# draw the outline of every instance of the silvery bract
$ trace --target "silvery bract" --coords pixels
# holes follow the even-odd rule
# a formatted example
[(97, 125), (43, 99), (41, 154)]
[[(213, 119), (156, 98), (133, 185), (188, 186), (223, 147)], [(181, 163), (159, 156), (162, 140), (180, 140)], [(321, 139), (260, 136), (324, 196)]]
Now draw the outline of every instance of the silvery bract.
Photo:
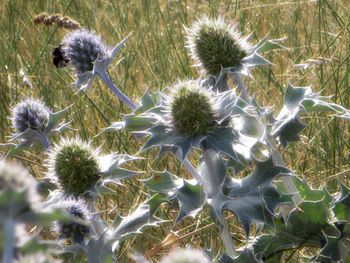
[[(27, 99), (17, 104), (12, 110), (12, 114), (11, 119), (13, 127), (15, 131), (12, 135), (9, 143), (0, 145), (9, 148), (6, 156), (11, 156), (26, 147), (31, 147), (39, 145), (43, 146), (47, 151), (50, 147), (48, 138), (55, 133), (60, 133), (68, 129), (68, 123), (60, 122), (60, 120), (65, 112), (66, 113), (69, 107), (58, 112), (52, 112), (42, 101), (35, 99)], [(18, 140), (18, 143), (13, 143)]]
[(91, 86), (94, 79), (98, 74), (101, 78), (118, 97), (132, 109), (136, 109), (137, 105), (134, 103), (117, 88), (110, 79), (110, 78), (107, 72), (109, 66), (126, 42), (129, 36), (124, 39), (113, 48), (110, 48), (102, 42), (101, 37), (85, 29), (69, 32), (63, 40), (62, 47), (64, 55), (70, 62), (76, 73), (78, 79), (75, 83), (75, 86), (81, 90), (84, 90)]

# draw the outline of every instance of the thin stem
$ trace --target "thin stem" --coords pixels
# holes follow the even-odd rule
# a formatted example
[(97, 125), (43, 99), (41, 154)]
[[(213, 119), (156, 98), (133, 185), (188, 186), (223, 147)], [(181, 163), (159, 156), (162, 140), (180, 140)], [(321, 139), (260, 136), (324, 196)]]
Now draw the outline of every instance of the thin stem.
[[(299, 204), (302, 200), (301, 196), (294, 183), (292, 177), (288, 176), (284, 176), (280, 178), (287, 192), (292, 194), (292, 199), (294, 203), (295, 204)], [(281, 155), (277, 149), (277, 146), (275, 141), (274, 138), (270, 138), (269, 140), (271, 148), (272, 148), (272, 154), (273, 162), (277, 165), (283, 166), (285, 165)]]
[(45, 151), (50, 152), (51, 149), (49, 148), (51, 148), (47, 137), (45, 134), (42, 134), (41, 136), (41, 140), (43, 144)]
[[(191, 163), (187, 158), (184, 160), (183, 160), (182, 164), (186, 169), (199, 184), (204, 184), (204, 179), (202, 177)], [(177, 155), (178, 160), (180, 160), (178, 156)]]
[(233, 258), (236, 256), (236, 251), (234, 245), (228, 225), (227, 221), (223, 213), (221, 216), (221, 221), (223, 225), (221, 229), (219, 227), (220, 233), (220, 235), (222, 239), (224, 246), (226, 250), (227, 255)]
[(3, 262), (6, 263), (12, 263), (13, 261), (14, 248), (15, 236), (15, 222), (13, 219), (9, 219), (6, 223), (5, 225), (6, 229), (6, 239), (4, 244), (5, 246), (5, 248), (3, 256)]
[(244, 83), (239, 74), (240, 73), (232, 73), (233, 77), (234, 80), (237, 85), (237, 87), (241, 95), (241, 97), (245, 102), (249, 102), (249, 96), (246, 88)]
[(105, 231), (102, 221), (102, 220), (100, 217), (99, 213), (96, 209), (96, 200), (92, 200), (94, 201), (89, 202), (89, 208), (90, 212), (94, 215), (94, 218), (92, 224), (94, 231), (98, 236), (101, 236)]
[(118, 88), (114, 85), (106, 71), (104, 71), (98, 73), (102, 80), (122, 102), (126, 104), (130, 109), (135, 110), (138, 108), (138, 105), (136, 104), (128, 97)]
[[(235, 248), (231, 234), (228, 225), (227, 221), (222, 210), (220, 217), (221, 224), (217, 225), (218, 228), (227, 254), (232, 258), (236, 256), (236, 253)], [(213, 189), (212, 185), (216, 185), (210, 182), (216, 181), (216, 178), (205, 178), (208, 183), (203, 183), (203, 189), (206, 194), (208, 199), (210, 199), (215, 195), (216, 195), (219, 190), (220, 189)], [(209, 171), (208, 176), (212, 176), (212, 173), (210, 171), (214, 170), (213, 168), (212, 155), (210, 154), (210, 150), (205, 150), (203, 154), (204, 159), (207, 167)], [(218, 221), (214, 217), (215, 222)], [(220, 185), (217, 186), (220, 187)]]
[[(302, 199), (294, 183), (292, 178), (288, 176), (285, 176), (281, 178), (283, 184), (287, 192), (288, 193), (292, 194), (292, 199), (295, 205), (296, 205), (302, 201)], [(274, 164), (277, 165), (284, 166), (285, 164), (281, 155), (277, 149), (277, 146), (275, 141), (274, 138), (269, 138), (270, 145), (272, 149), (272, 156)], [(247, 102), (249, 101), (249, 98), (247, 90), (243, 82), (238, 73), (233, 73), (234, 81), (235, 81), (237, 85), (239, 90), (240, 90), (242, 99)]]

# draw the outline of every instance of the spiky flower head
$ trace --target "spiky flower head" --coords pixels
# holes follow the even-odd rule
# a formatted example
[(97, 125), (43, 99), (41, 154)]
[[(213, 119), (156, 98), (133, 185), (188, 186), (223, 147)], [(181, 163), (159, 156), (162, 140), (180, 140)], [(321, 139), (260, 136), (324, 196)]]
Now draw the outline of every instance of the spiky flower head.
[(72, 195), (77, 197), (90, 190), (94, 187), (101, 177), (101, 173), (98, 158), (98, 151), (92, 148), (89, 143), (84, 142), (77, 138), (73, 139), (62, 139), (60, 143), (56, 145), (50, 154), (49, 167), (49, 173), (65, 194)]
[(42, 101), (35, 99), (28, 99), (19, 103), (13, 108), (11, 120), (13, 125), (15, 129), (18, 134), (25, 132), (28, 128), (42, 133), (48, 121), (50, 111), (45, 105)]
[[(86, 237), (88, 237), (91, 232), (91, 230), (89, 226), (80, 223), (74, 222), (58, 222), (56, 225), (56, 229), (59, 234), (59, 238), (70, 239), (75, 243), (82, 243)], [(91, 220), (91, 215), (88, 210), (85, 202), (81, 199), (68, 198), (68, 199), (61, 201), (54, 205), (54, 208), (60, 208), (64, 210), (67, 214), (80, 220), (87, 221)]]
[(110, 50), (106, 45), (102, 42), (101, 37), (96, 34), (85, 29), (80, 29), (68, 33), (63, 40), (62, 44), (62, 48), (63, 52), (68, 60), (69, 59), (77, 74), (82, 74), (93, 70), (94, 63), (97, 59), (104, 60), (108, 58)]
[(164, 257), (161, 259), (161, 263), (210, 263), (211, 261), (202, 251), (198, 249), (187, 248), (185, 249), (177, 249), (173, 251), (168, 255)]
[(180, 133), (192, 137), (199, 135), (207, 135), (213, 130), (216, 120), (216, 116), (213, 102), (211, 100), (210, 93), (203, 89), (201, 89), (195, 81), (178, 82), (172, 89), (172, 94), (170, 98), (169, 108), (169, 112), (172, 126)]
[(197, 66), (202, 66), (208, 74), (216, 75), (219, 74), (222, 68), (231, 68), (240, 66), (242, 59), (248, 54), (249, 46), (245, 40), (241, 38), (240, 34), (236, 29), (236, 24), (227, 24), (221, 16), (215, 20), (206, 17), (198, 20), (188, 29), (187, 46), (193, 59), (197, 62)]

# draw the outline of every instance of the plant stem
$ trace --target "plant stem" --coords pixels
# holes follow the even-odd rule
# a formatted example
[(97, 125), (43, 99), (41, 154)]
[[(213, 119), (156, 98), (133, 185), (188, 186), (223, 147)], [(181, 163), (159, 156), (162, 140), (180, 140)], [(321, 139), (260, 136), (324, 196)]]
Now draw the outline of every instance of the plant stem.
[(96, 201), (94, 198), (94, 200), (89, 202), (89, 208), (90, 212), (94, 215), (94, 218), (92, 224), (94, 231), (98, 236), (101, 236), (105, 231), (102, 221), (102, 220), (100, 217), (99, 213), (96, 209)]
[[(186, 169), (199, 184), (204, 184), (204, 179), (202, 177), (191, 163), (187, 158), (182, 162), (182, 164)], [(178, 156), (176, 157), (180, 160)]]
[(13, 261), (14, 248), (15, 236), (14, 238), (15, 232), (15, 222), (14, 220), (10, 218), (6, 223), (5, 225), (6, 231), (6, 237), (4, 245), (5, 247), (3, 257), (3, 263), (12, 263)]
[(51, 148), (50, 150), (50, 146), (47, 136), (44, 134), (41, 135), (41, 140), (43, 144), (44, 148), (47, 152), (50, 152)]
[[(295, 205), (299, 204), (302, 200), (302, 199), (294, 183), (292, 178), (288, 176), (285, 176), (281, 178), (283, 184), (287, 192), (288, 193), (292, 194), (292, 199)], [(278, 152), (276, 143), (274, 139), (275, 138), (269, 138), (269, 142), (272, 149), (272, 155), (273, 161), (275, 165), (285, 166), (285, 164), (282, 157), (280, 153)], [(241, 93), (242, 99), (249, 103), (249, 98), (247, 90), (241, 78), (240, 77), (239, 73), (233, 73), (233, 76), (236, 83)]]
[[(295, 205), (299, 204), (302, 200), (302, 199), (293, 181), (292, 177), (288, 176), (284, 176), (280, 178), (287, 192), (292, 194), (292, 199)], [(269, 141), (271, 145), (272, 151), (272, 156), (274, 164), (278, 165), (283, 166), (285, 165), (283, 160), (281, 154), (278, 152), (276, 143), (274, 139), (275, 138), (270, 138)]]
[(221, 236), (224, 246), (226, 250), (227, 255), (233, 258), (236, 256), (236, 253), (233, 241), (231, 235), (226, 218), (225, 217), (223, 213), (221, 216), (221, 221), (223, 225), (221, 230), (219, 227), (220, 232), (220, 236)]
[(248, 103), (249, 101), (249, 96), (246, 88), (244, 83), (239, 74), (240, 73), (232, 73), (233, 78), (235, 82), (240, 93), (241, 98), (246, 102)]
[[(203, 189), (206, 194), (207, 198), (210, 199), (218, 193), (220, 189), (213, 189), (213, 185), (215, 185), (216, 178), (213, 178), (212, 175), (211, 171), (215, 170), (213, 166), (212, 157), (210, 150), (204, 150), (203, 156), (208, 170), (209, 170), (208, 174), (208, 177), (212, 177), (210, 178), (205, 178), (203, 185)], [(221, 224), (217, 224), (220, 234), (222, 240), (227, 254), (228, 255), (232, 258), (236, 256), (236, 253), (233, 241), (228, 225), (227, 221), (222, 211), (220, 217)], [(214, 221), (217, 222), (217, 218), (214, 218)]]
[(101, 72), (98, 73), (104, 83), (109, 87), (116, 96), (132, 110), (136, 110), (138, 107), (138, 105), (136, 104), (128, 97), (118, 88), (117, 88), (111, 80), (107, 72), (105, 71)]

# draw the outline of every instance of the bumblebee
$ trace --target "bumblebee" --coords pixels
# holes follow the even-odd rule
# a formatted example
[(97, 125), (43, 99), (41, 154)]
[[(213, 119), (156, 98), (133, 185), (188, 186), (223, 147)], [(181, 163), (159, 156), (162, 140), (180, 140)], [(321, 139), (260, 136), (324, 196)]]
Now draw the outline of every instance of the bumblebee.
[(66, 67), (69, 62), (69, 59), (66, 58), (62, 49), (63, 44), (60, 45), (60, 46), (53, 49), (52, 52), (52, 62), (55, 66), (57, 68), (61, 68)]

